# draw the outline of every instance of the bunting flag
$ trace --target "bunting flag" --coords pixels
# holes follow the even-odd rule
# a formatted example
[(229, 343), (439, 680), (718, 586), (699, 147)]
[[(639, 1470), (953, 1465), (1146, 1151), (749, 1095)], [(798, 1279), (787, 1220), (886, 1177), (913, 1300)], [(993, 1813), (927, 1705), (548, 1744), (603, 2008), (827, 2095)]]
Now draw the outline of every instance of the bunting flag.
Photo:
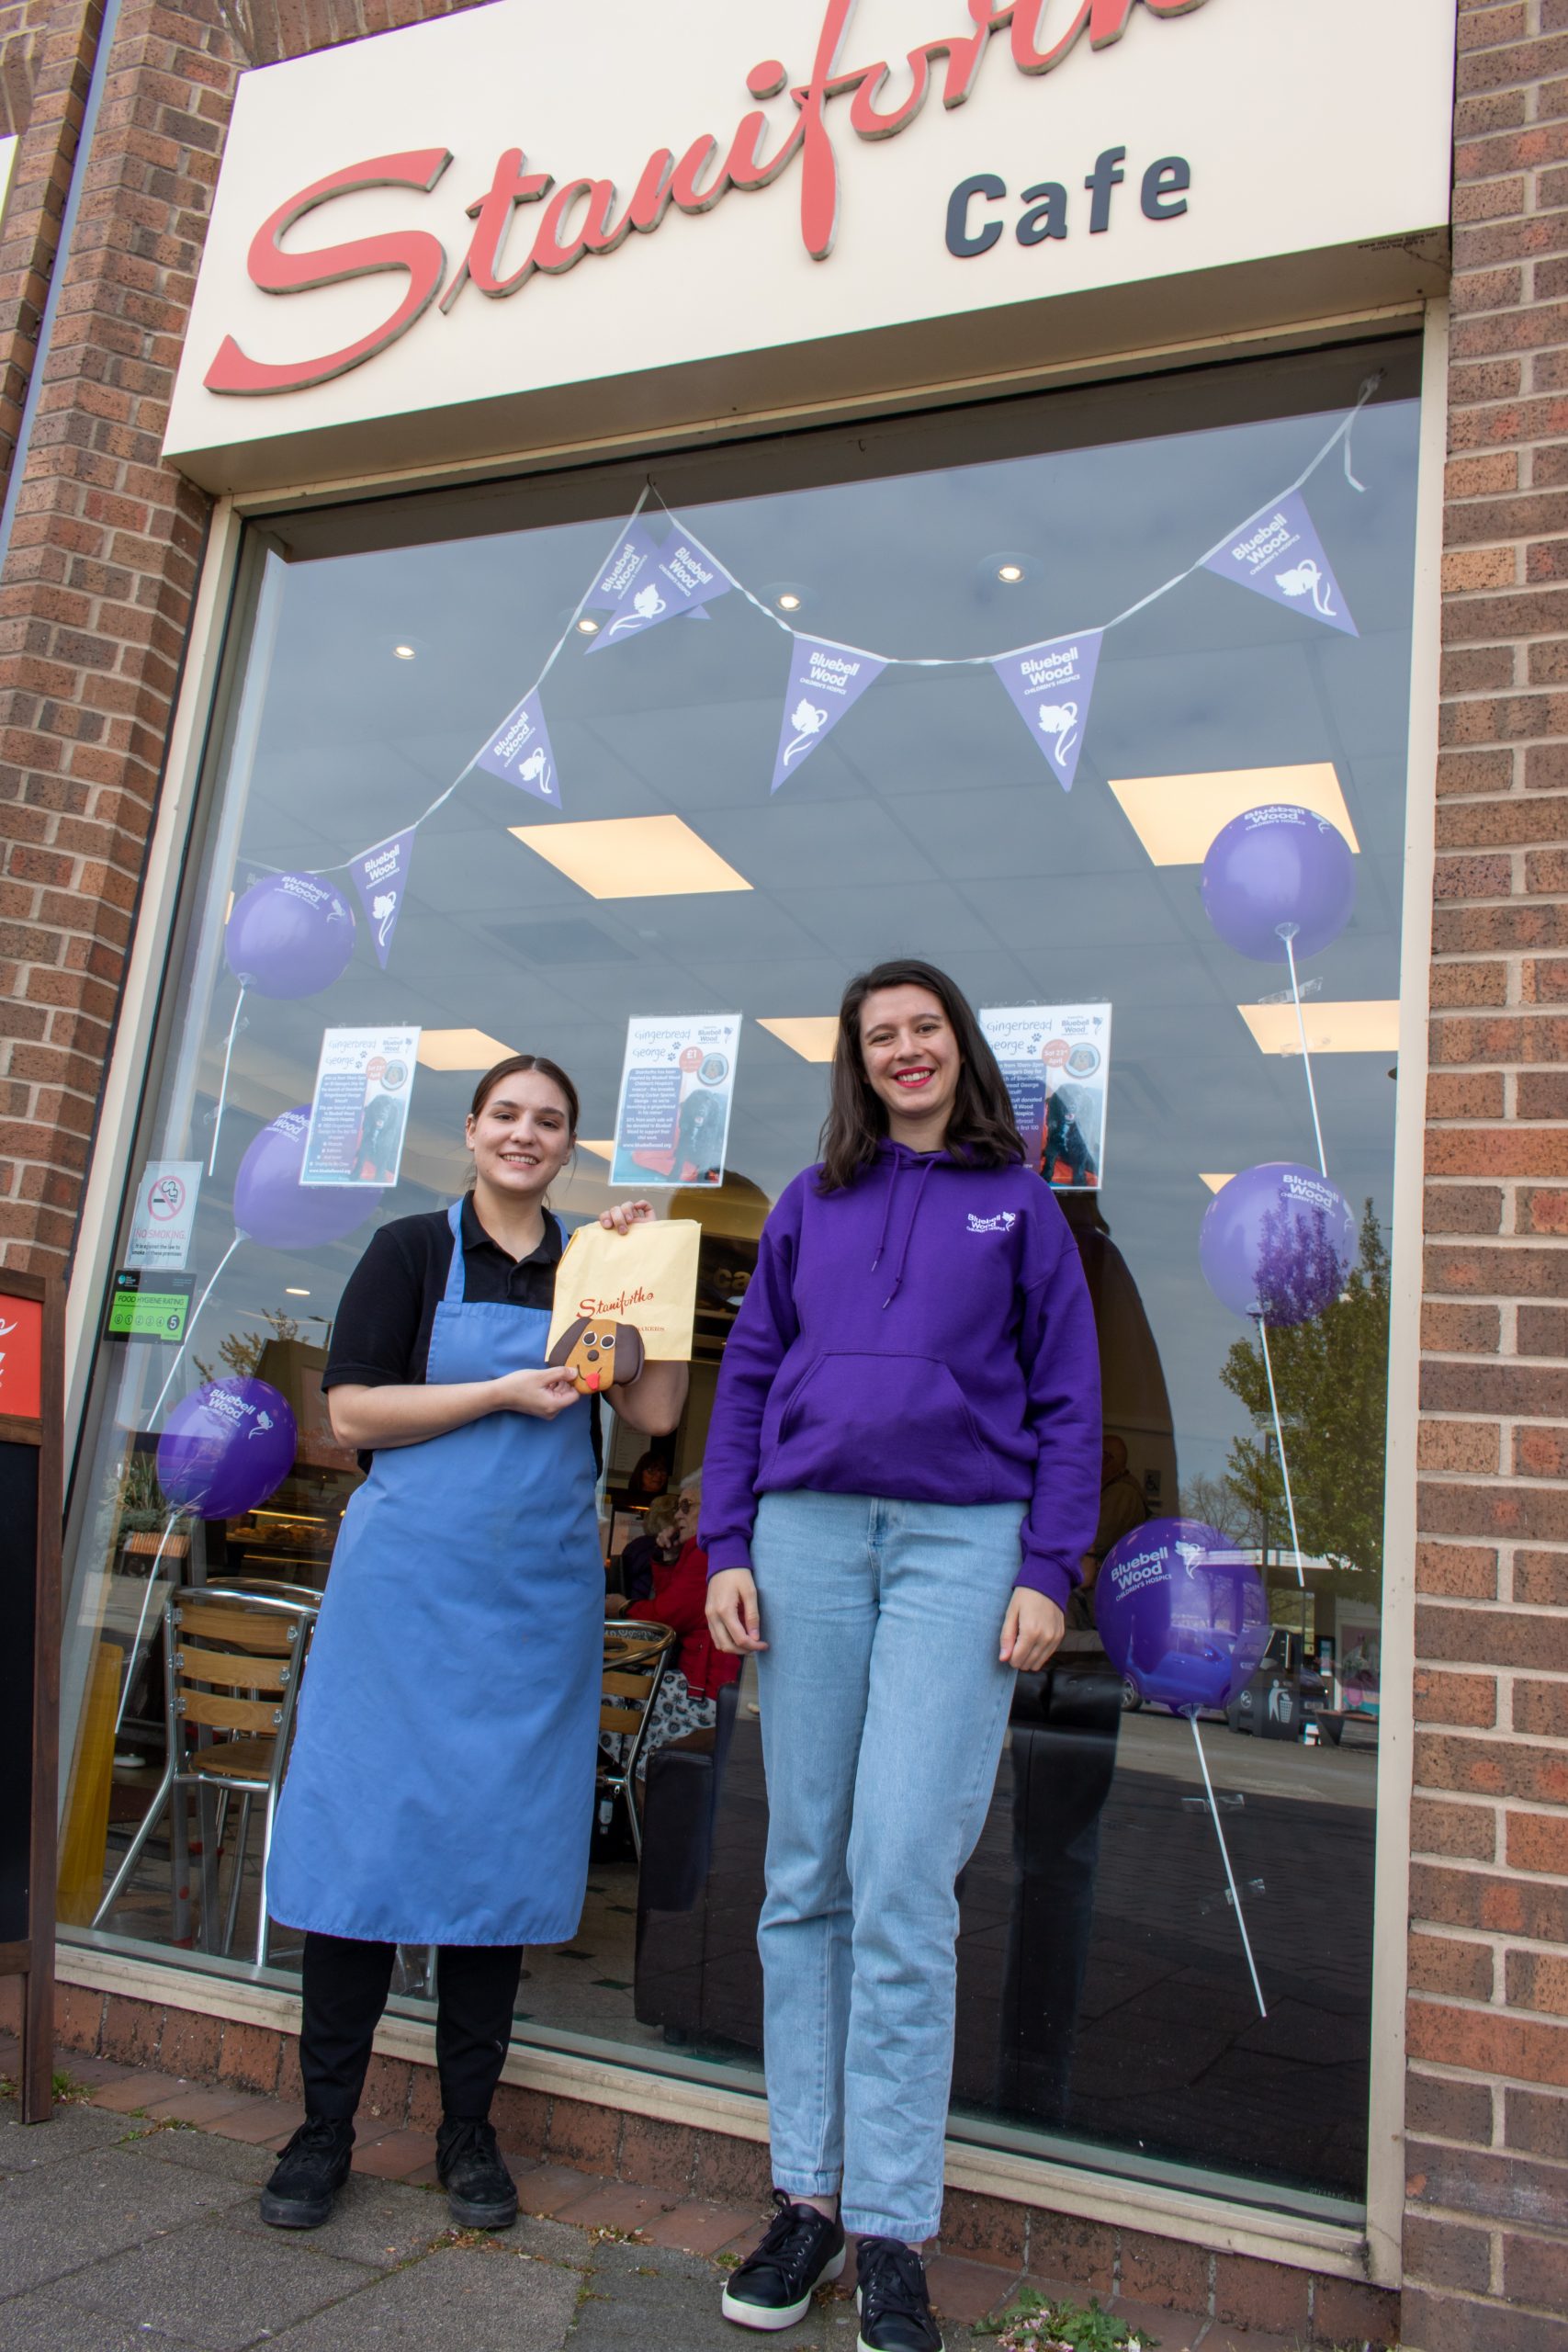
[(991, 665), (1008, 691), (1041, 753), (1046, 759), (1065, 792), (1072, 790), (1089, 713), (1103, 632), (1098, 629), (1041, 642), (993, 659)]
[(660, 547), (642, 548), (614, 613), (587, 649), (591, 655), (708, 604), (735, 585), (726, 571), (694, 535), (676, 531)]
[(634, 517), (583, 602), (585, 606), (618, 608), (657, 557), (657, 544), (645, 526)]
[(473, 763), (557, 807), (561, 806), (551, 744), (536, 686), (523, 698), (475, 760)]
[(350, 871), (363, 904), (380, 967), (387, 968), (392, 938), (399, 920), (412, 861), (412, 849), (417, 828), (410, 827), (357, 855), (350, 864)]
[(795, 634), (785, 706), (771, 790), (775, 793), (792, 771), (801, 765), (848, 709), (888, 665), (880, 657), (820, 639)]
[(1332, 628), (1355, 637), (1359, 634), (1301, 493), (1292, 491), (1271, 508), (1258, 511), (1232, 540), (1203, 560), (1204, 567), (1218, 576), (1245, 586), (1277, 602), (1317, 616)]

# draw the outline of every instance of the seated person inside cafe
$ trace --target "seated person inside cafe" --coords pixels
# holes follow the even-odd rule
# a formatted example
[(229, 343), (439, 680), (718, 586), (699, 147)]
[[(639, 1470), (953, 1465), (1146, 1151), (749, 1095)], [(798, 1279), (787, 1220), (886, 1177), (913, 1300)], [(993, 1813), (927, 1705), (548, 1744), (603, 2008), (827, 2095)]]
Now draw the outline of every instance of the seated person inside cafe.
[(618, 1559), (611, 1565), (607, 1613), (615, 1614), (617, 1600), (628, 1603), (649, 1600), (654, 1589), (656, 1564), (671, 1566), (678, 1556), (683, 1541), (678, 1527), (678, 1505), (676, 1499), (662, 1495), (650, 1502), (639, 1532), (626, 1541)]
[(645, 1776), (648, 1758), (658, 1747), (690, 1732), (715, 1725), (718, 1691), (742, 1671), (740, 1657), (721, 1652), (710, 1636), (706, 1614), (708, 1557), (695, 1539), (702, 1486), (700, 1471), (683, 1481), (674, 1509), (674, 1556), (656, 1551), (652, 1564), (652, 1592), (645, 1599), (634, 1599), (626, 1611), (626, 1618), (671, 1626), (680, 1637), (680, 1648), (660, 1686), (637, 1770), (639, 1780)]
[[(522, 1053), (499, 1063), (479, 1081), (465, 1127), (473, 1188), (449, 1210), (399, 1219), (378, 1230), (343, 1295), (323, 1379), (334, 1436), (367, 1457), (367, 1477), (346, 1509), (301, 1690), (298, 1730), (266, 1871), (272, 1917), (304, 1933), (299, 2060), (306, 2114), (261, 2196), (265, 2222), (302, 2229), (324, 2222), (350, 2169), (355, 2115), (399, 1943), (439, 1946), (436, 2053), (443, 2108), (436, 2165), (456, 2222), (501, 2229), (516, 2218), (517, 2196), (488, 2117), (508, 2044), (524, 1946), (568, 1941), (578, 1930), (588, 1868), (602, 1670), (604, 1572), (595, 1507), (597, 1409), (568, 1370), (545, 1361), (556, 1272), (566, 1237), (545, 1195), (571, 1157), (580, 1113), (575, 1087), (553, 1061)], [(649, 1435), (673, 1430), (686, 1398), (686, 1366), (660, 1362), (615, 1392), (618, 1417)], [(600, 1222), (622, 1235), (654, 1212), (638, 1200), (610, 1208)]]

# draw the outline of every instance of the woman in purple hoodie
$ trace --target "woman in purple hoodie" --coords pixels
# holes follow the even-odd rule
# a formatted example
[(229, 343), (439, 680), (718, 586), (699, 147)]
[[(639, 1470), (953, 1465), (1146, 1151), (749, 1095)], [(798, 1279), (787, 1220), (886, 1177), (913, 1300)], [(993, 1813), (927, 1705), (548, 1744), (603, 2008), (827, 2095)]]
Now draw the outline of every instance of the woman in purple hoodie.
[(855, 978), (842, 1003), (821, 1163), (793, 1180), (773, 1209), (724, 1357), (705, 1453), (701, 1539), (709, 1555), (708, 1622), (719, 1648), (756, 1652), (771, 1823), (760, 1934), (776, 2220), (725, 2289), (724, 2314), (759, 2330), (787, 2326), (844, 2264), (845, 2226), (858, 2233), (861, 2352), (941, 2352), (919, 2248), (939, 2227), (953, 2029), (958, 1875), (976, 1843), (990, 1800), (1016, 1671), (1040, 1669), (1053, 1654), (1097, 1517), (1101, 1458), (1098, 1360), (1090, 1305), (1075, 1243), (1050, 1190), (1028, 1166), (1000, 1072), (970, 1007), (950, 978), (923, 962), (897, 961)]

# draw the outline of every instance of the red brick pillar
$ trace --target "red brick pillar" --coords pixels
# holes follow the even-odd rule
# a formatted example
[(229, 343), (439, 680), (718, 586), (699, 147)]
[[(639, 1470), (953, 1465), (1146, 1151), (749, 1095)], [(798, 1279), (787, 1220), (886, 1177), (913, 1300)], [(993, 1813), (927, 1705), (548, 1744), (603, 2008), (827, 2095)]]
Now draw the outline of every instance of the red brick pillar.
[[(208, 502), (159, 460), (161, 443), (238, 62), (230, 35), (190, 12), (130, 0), (118, 25), (59, 305), (0, 593), (0, 1243), (7, 1263), (59, 1263), (71, 1247), (197, 573)], [(84, 76), (70, 70), (63, 31), (54, 68), (79, 119)], [(45, 91), (39, 87), (23, 159), (45, 139)]]
[(1416, 2352), (1562, 2352), (1568, 2307), (1568, 0), (1460, 1), (1453, 303), (1427, 1202), (1412, 1887), (1408, 2181), (1404, 2344)]

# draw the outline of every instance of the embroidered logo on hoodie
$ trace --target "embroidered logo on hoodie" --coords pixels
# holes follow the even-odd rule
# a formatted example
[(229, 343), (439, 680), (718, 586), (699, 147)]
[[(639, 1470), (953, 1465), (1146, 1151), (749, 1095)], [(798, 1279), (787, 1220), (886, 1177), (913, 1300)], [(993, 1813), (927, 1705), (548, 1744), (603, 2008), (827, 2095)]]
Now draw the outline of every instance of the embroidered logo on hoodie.
[(970, 1211), (967, 1216), (967, 1229), (972, 1233), (998, 1233), (1010, 1231), (1018, 1221), (1018, 1213), (1009, 1210), (1000, 1212), (989, 1217), (982, 1217)]

